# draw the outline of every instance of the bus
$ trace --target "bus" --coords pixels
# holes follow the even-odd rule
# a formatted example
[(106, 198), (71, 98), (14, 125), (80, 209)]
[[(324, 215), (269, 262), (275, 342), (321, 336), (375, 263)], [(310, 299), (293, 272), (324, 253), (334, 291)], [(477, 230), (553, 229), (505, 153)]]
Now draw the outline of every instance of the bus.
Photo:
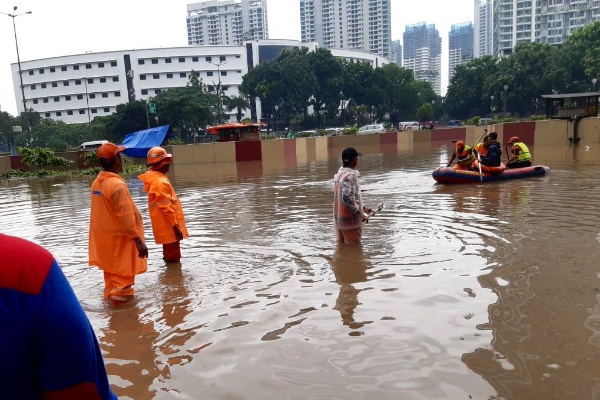
[(220, 125), (212, 126), (205, 129), (210, 134), (215, 136), (218, 142), (238, 141), (261, 140), (261, 135), (260, 131), (262, 124), (252, 123), (229, 123)]

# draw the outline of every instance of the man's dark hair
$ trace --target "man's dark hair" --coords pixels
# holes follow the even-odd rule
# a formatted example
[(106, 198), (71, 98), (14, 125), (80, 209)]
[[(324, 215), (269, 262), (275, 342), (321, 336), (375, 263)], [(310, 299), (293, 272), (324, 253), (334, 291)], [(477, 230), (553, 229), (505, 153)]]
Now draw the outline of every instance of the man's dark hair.
[(117, 157), (116, 157), (109, 160), (104, 158), (101, 158), (99, 159), (101, 167), (105, 170), (109, 169), (115, 164), (116, 160)]
[(498, 134), (496, 132), (492, 132), (488, 134), (488, 137), (490, 137), (490, 139), (497, 140)]

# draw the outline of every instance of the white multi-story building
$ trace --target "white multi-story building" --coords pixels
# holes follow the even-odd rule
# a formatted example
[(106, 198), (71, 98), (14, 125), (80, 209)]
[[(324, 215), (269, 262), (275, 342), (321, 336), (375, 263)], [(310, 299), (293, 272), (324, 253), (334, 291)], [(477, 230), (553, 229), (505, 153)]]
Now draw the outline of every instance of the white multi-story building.
[(392, 41), (392, 49), (389, 61), (401, 67), (402, 65), (402, 45), (400, 40), (396, 40)]
[(493, 35), (492, 0), (474, 0), (474, 58), (478, 58), (487, 55), (493, 55)]
[(187, 32), (189, 45), (240, 45), (243, 41), (268, 39), (267, 12), (267, 0), (211, 0), (187, 5)]
[(473, 59), (473, 46), (474, 40), (473, 38), (474, 34), (473, 23), (469, 22), (465, 22), (460, 24), (453, 24), (449, 33), (449, 83), (455, 74), (455, 68), (459, 65), (464, 64)]
[(403, 36), (403, 67), (412, 70), (416, 80), (425, 81), (429, 82), (436, 94), (441, 95), (441, 38), (434, 24), (427, 25), (424, 21), (420, 23), (406, 26)]
[(391, 0), (300, 0), (301, 41), (304, 43), (317, 42), (321, 47), (330, 48), (363, 50), (389, 59), (391, 52)]
[[(86, 123), (98, 116), (110, 115), (116, 111), (117, 105), (135, 100), (148, 99), (167, 89), (186, 86), (192, 70), (198, 72), (203, 83), (213, 88), (220, 84), (225, 96), (238, 96), (243, 75), (260, 63), (271, 60), (277, 56), (282, 49), (288, 48), (307, 47), (312, 51), (317, 48), (317, 44), (303, 44), (295, 40), (265, 40), (246, 42), (238, 46), (197, 46), (116, 51), (63, 56), (21, 62), (26, 107), (39, 113), (41, 117), (72, 123)], [(331, 49), (332, 55), (353, 62), (368, 62), (374, 67), (380, 67), (388, 63), (386, 59), (369, 53), (349, 50)], [(20, 87), (18, 63), (11, 64), (14, 91), (19, 114), (23, 111), (23, 99)], [(261, 116), (260, 100), (256, 100), (257, 108), (253, 116), (260, 120)], [(235, 110), (227, 118), (235, 120)], [(250, 111), (244, 116), (250, 118)]]
[(543, 43), (561, 44), (575, 30), (596, 21), (600, 20), (600, 0), (495, 0), (493, 13), (494, 27), (493, 49), (496, 56), (504, 56), (512, 53), (514, 48), (518, 43), (535, 41)]

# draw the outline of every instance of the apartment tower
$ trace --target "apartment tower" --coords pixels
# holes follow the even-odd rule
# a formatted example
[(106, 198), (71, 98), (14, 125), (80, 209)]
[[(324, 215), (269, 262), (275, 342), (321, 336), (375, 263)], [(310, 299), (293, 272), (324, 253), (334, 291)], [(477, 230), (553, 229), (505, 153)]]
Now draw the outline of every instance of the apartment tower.
[(427, 25), (425, 22), (415, 24), (406, 26), (403, 36), (403, 67), (412, 70), (416, 79), (422, 81), (426, 81), (430, 83), (435, 93), (441, 96), (441, 38), (434, 24)]
[(259, 40), (268, 39), (267, 12), (266, 0), (210, 0), (187, 5), (187, 21), (188, 45), (238, 45), (247, 40)]
[(493, 35), (492, 0), (474, 0), (474, 58), (478, 58), (487, 55), (493, 55)]
[(316, 42), (322, 47), (329, 48), (363, 50), (389, 59), (391, 54), (391, 11), (390, 6), (391, 0), (300, 0), (301, 41), (305, 43)]
[(466, 63), (472, 59), (474, 53), (473, 49), (474, 37), (474, 30), (473, 23), (469, 22), (464, 22), (464, 23), (452, 25), (449, 34), (449, 83), (454, 75), (456, 66)]

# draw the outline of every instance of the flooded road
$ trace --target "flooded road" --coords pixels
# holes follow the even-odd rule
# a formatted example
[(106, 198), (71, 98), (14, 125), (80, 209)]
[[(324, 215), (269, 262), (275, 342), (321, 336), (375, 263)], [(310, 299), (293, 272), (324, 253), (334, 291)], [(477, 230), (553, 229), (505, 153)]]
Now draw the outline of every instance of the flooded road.
[(386, 207), (365, 226), (362, 246), (337, 247), (332, 229), (332, 177), (339, 167), (338, 155), (342, 149), (334, 149), (328, 160), (315, 161), (292, 168), (266, 168), (257, 163), (209, 166), (174, 166), (170, 176), (184, 207), (190, 238), (182, 242), (182, 265), (163, 265), (161, 248), (153, 243), (143, 184), (133, 176), (126, 179), (143, 217), (150, 254), (148, 272), (136, 278), (136, 300), (116, 306), (102, 300), (103, 279), (100, 270), (86, 266), (91, 177), (0, 182), (0, 231), (29, 239), (48, 248), (59, 259), (99, 338), (114, 391), (122, 399), (565, 399), (600, 399), (600, 180), (597, 175), (600, 155), (596, 149), (531, 149), (537, 162), (552, 167), (549, 176), (481, 185), (437, 185), (430, 171), (447, 162), (451, 148), (444, 144), (407, 152), (362, 148), (359, 166), (364, 199), (371, 207), (383, 202)]

